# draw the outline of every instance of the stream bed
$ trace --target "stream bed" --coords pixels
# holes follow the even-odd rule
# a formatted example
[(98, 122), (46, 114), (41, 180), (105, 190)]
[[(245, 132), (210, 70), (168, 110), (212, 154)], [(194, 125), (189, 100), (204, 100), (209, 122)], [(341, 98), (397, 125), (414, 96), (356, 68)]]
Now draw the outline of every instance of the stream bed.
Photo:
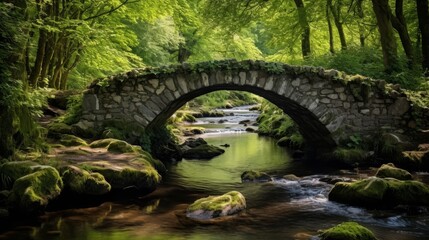
[[(332, 178), (338, 177), (363, 178), (368, 176), (369, 172), (356, 173), (352, 172), (340, 174), (337, 170), (326, 169), (321, 165), (304, 163), (292, 159), (288, 150), (277, 146), (274, 139), (259, 136), (255, 133), (247, 133), (238, 122), (247, 119), (254, 120), (258, 115), (242, 108), (229, 110), (234, 111), (234, 116), (223, 117), (227, 120), (223, 125), (211, 124), (212, 129), (202, 136), (209, 144), (217, 145), (230, 144), (225, 153), (210, 160), (184, 160), (168, 165), (169, 172), (157, 190), (149, 195), (141, 198), (106, 202), (98, 206), (49, 212), (34, 221), (11, 222), (9, 225), (0, 227), (0, 239), (27, 239), (60, 240), (83, 239), (87, 240), (162, 239), (205, 239), (308, 239), (310, 235), (317, 235), (319, 229), (325, 229), (345, 221), (356, 221), (373, 231), (379, 239), (412, 240), (429, 239), (429, 214), (426, 209), (415, 209), (411, 211), (398, 210), (386, 211), (368, 210), (328, 201), (327, 196), (332, 185), (319, 180), (328, 176)], [(222, 194), (232, 190), (240, 191), (246, 198), (248, 210), (232, 221), (216, 225), (190, 225), (182, 223), (175, 214), (197, 199), (211, 195)], [(273, 176), (274, 181), (267, 183), (241, 183), (240, 174), (247, 170), (265, 171)], [(297, 181), (284, 180), (282, 176), (291, 173), (303, 177)], [(209, 123), (220, 119), (200, 119), (195, 125), (209, 127)]]

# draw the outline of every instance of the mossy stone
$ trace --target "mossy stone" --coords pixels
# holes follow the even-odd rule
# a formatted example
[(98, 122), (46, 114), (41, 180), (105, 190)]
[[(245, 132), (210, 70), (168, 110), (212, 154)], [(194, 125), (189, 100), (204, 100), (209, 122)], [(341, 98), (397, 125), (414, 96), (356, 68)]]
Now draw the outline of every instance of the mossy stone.
[(257, 171), (253, 170), (248, 170), (250, 171), (246, 171), (241, 174), (241, 180), (244, 182), (249, 182), (247, 181), (256, 182), (261, 181), (265, 182), (268, 181), (272, 181), (271, 176), (264, 172)]
[(419, 151), (406, 151), (402, 152), (402, 157), (398, 164), (402, 167), (409, 169), (428, 171), (429, 169), (429, 150), (423, 150)]
[(51, 123), (48, 127), (48, 137), (55, 138), (59, 138), (64, 134), (72, 134), (72, 127), (64, 123), (53, 122), (55, 123)]
[(86, 141), (80, 138), (73, 135), (66, 134), (62, 134), (60, 139), (60, 143), (65, 146), (86, 146), (88, 145)]
[(14, 184), (8, 199), (9, 205), (14, 209), (20, 212), (31, 213), (38, 213), (44, 210), (49, 201), (59, 196), (63, 187), (63, 183), (59, 173), (54, 167), (46, 166), (37, 171), (20, 178), (16, 180)]
[(95, 195), (102, 195), (108, 193), (111, 189), (110, 185), (101, 174), (97, 173), (91, 173), (85, 170), (79, 168), (75, 166), (67, 166), (65, 171), (63, 172), (62, 176), (65, 187), (73, 192), (78, 194)]
[(323, 240), (377, 240), (377, 239), (371, 231), (355, 222), (345, 222), (326, 230), (321, 234), (320, 235), (320, 239)]
[(232, 215), (238, 213), (246, 208), (246, 201), (244, 196), (240, 192), (236, 191), (232, 191), (223, 195), (217, 196), (211, 196), (204, 198), (198, 199), (187, 208), (186, 215), (187, 217), (199, 219), (208, 219), (225, 216)]
[(408, 180), (404, 181), (391, 178), (379, 178), (374, 177), (350, 183), (342, 182), (336, 183), (329, 193), (329, 200), (352, 205), (367, 207), (374, 207), (385, 208), (394, 207), (398, 205), (420, 205), (429, 206), (429, 187), (423, 183), (416, 181)]
[(378, 170), (376, 174), (377, 177), (382, 178), (394, 178), (400, 180), (410, 180), (412, 179), (412, 175), (407, 171), (399, 168), (396, 168), (393, 164), (389, 163), (391, 164), (383, 164)]
[(110, 184), (113, 190), (122, 190), (128, 187), (135, 187), (138, 191), (143, 192), (153, 191), (156, 187), (157, 184), (161, 182), (161, 177), (157, 171), (148, 163), (146, 164), (136, 165), (136, 167), (128, 166), (121, 166), (109, 164), (110, 163), (102, 161), (100, 162), (93, 162), (82, 165), (82, 167), (86, 170), (99, 173), (104, 176), (105, 180)]
[(210, 159), (219, 155), (225, 152), (225, 150), (215, 146), (206, 144), (202, 144), (194, 148), (189, 149), (185, 151), (184, 150), (183, 156), (184, 158), (191, 159)]
[(109, 152), (118, 153), (131, 153), (135, 152), (135, 148), (130, 144), (126, 142), (121, 140), (119, 140), (111, 142), (107, 148), (107, 149)]
[(92, 148), (105, 148), (109, 146), (109, 144), (115, 141), (119, 141), (119, 140), (112, 138), (105, 138), (107, 139), (102, 139), (94, 141), (88, 145)]

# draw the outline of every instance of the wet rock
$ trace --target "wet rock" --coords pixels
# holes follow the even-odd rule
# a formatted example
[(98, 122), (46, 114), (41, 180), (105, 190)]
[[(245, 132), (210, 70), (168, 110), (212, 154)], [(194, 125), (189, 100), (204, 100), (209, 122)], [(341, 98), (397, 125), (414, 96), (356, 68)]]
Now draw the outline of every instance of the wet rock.
[(36, 214), (42, 212), (48, 204), (50, 200), (55, 199), (61, 192), (63, 185), (63, 183), (59, 173), (55, 168), (49, 166), (45, 166), (37, 171), (20, 178), (16, 180), (7, 201), (13, 210), (20, 212), (30, 214)]
[(345, 222), (326, 230), (325, 229), (321, 235), (320, 233), (320, 239), (323, 240), (377, 240), (377, 239), (372, 232), (368, 229), (354, 222)]
[(394, 207), (398, 205), (420, 205), (429, 206), (429, 187), (423, 183), (416, 181), (406, 180), (408, 181), (403, 181), (392, 178), (380, 178), (373, 177), (351, 183), (341, 182), (336, 183), (329, 193), (329, 200), (357, 206), (370, 207), (376, 207), (385, 208)]
[(246, 208), (246, 201), (244, 196), (240, 192), (232, 191), (220, 196), (211, 196), (204, 198), (198, 199), (187, 208), (186, 212), (186, 216), (190, 218), (199, 219), (209, 219), (237, 214)]
[(272, 181), (272, 180), (271, 176), (264, 172), (257, 171), (253, 170), (248, 170), (250, 171), (246, 171), (241, 174), (241, 178), (242, 182), (263, 182)]
[(85, 140), (82, 139), (73, 135), (66, 134), (62, 134), (60, 139), (60, 143), (65, 146), (86, 146), (88, 145)]
[(400, 180), (411, 180), (412, 178), (412, 176), (408, 171), (398, 168), (395, 167), (394, 164), (390, 163), (388, 164), (383, 164), (378, 170), (376, 174), (377, 177), (382, 178), (394, 178)]
[(111, 190), (111, 186), (100, 173), (91, 173), (85, 170), (79, 168), (75, 166), (67, 166), (63, 172), (62, 177), (64, 184), (65, 188), (68, 189), (74, 193), (78, 194), (93, 195), (102, 195), (107, 193)]
[(254, 128), (248, 127), (244, 130), (247, 132), (255, 132), (256, 130)]
[(319, 181), (334, 185), (335, 184), (338, 182), (352, 182), (353, 180), (349, 178), (332, 177), (323, 177), (325, 178), (320, 178)]
[(201, 145), (207, 144), (207, 142), (202, 138), (189, 138), (181, 145), (183, 146), (187, 146), (191, 148), (193, 148), (197, 147)]
[(129, 164), (127, 165), (110, 163), (106, 161), (95, 161), (91, 162), (86, 162), (81, 165), (82, 168), (88, 171), (99, 173), (103, 176), (106, 181), (111, 185), (111, 190), (123, 190), (129, 187), (135, 187), (139, 193), (147, 193), (153, 191), (161, 180), (161, 176), (160, 175), (149, 162), (141, 161), (132, 165)]
[(205, 144), (203, 144), (196, 147), (187, 150), (183, 152), (183, 157), (189, 159), (210, 159), (219, 155), (225, 152), (226, 151), (216, 146)]
[(238, 123), (240, 124), (249, 124), (250, 122), (250, 120), (243, 120)]
[(226, 148), (230, 147), (230, 145), (228, 144), (223, 144), (219, 146)]
[(224, 119), (222, 119), (217, 122), (221, 124), (227, 122), (229, 120)]
[(302, 178), (295, 176), (297, 175), (292, 174), (286, 174), (288, 175), (284, 175), (283, 178), (284, 179), (290, 181), (298, 181)]

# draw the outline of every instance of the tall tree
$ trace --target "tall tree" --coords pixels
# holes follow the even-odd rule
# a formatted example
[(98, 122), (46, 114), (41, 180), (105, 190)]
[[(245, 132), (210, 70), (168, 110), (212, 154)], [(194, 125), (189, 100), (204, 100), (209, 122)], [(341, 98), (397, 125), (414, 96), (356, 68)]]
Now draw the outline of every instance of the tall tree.
[(391, 18), (392, 26), (395, 28), (399, 35), (401, 40), (402, 45), (408, 60), (408, 65), (410, 69), (413, 65), (413, 60), (414, 60), (412, 44), (411, 39), (409, 35), (407, 24), (403, 11), (403, 0), (396, 0), (395, 3), (395, 14), (394, 16), (392, 12), (391, 14)]
[(334, 43), (334, 39), (332, 27), (331, 18), (330, 7), (332, 3), (332, 0), (327, 0), (325, 11), (326, 19), (328, 25), (329, 41), (329, 50), (331, 54), (335, 53)]
[(332, 0), (330, 0), (329, 2), (328, 0), (329, 7), (334, 19), (334, 22), (338, 32), (340, 40), (342, 50), (346, 50), (347, 48), (347, 44), (345, 35), (341, 18), (341, 12), (342, 2), (340, 1), (336, 1), (335, 4), (332, 4)]
[(385, 71), (389, 73), (394, 71), (398, 69), (399, 65), (398, 63), (397, 46), (392, 25), (391, 20), (391, 11), (389, 5), (389, 0), (372, 0), (373, 9), (376, 16), (378, 29), (380, 34), (380, 41), (382, 48), (384, 64)]
[(298, 19), (301, 29), (301, 44), (302, 54), (303, 58), (308, 58), (311, 54), (310, 33), (310, 26), (307, 17), (307, 13), (303, 0), (294, 0), (298, 13)]
[(429, 14), (428, 9), (429, 7), (428, 0), (416, 0), (419, 26), (421, 37), (421, 42), (422, 46), (421, 48), (423, 60), (422, 61), (422, 66), (426, 76), (429, 76)]

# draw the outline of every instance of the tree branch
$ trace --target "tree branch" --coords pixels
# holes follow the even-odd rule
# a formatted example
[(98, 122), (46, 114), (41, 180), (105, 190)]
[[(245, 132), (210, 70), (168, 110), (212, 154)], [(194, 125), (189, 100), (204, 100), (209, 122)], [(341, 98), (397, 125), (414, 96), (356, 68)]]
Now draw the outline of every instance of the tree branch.
[(123, 6), (129, 3), (135, 3), (141, 0), (130, 1), (128, 0), (124, 0), (124, 2), (123, 2), (117, 6), (115, 7), (113, 7), (109, 10), (98, 14), (93, 16), (88, 17), (82, 20), (86, 20), (85, 21), (100, 17), (104, 15), (105, 15), (109, 14), (117, 10)]

